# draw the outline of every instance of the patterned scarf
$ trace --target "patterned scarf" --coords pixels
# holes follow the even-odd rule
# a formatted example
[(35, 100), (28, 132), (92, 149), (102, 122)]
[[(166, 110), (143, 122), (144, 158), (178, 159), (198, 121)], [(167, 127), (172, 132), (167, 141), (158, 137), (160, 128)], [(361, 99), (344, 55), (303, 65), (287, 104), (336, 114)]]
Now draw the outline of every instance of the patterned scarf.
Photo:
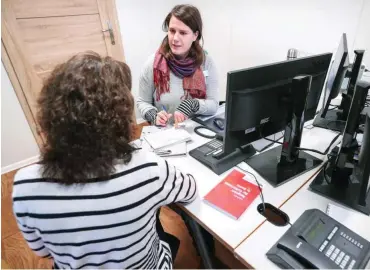
[(156, 90), (157, 88), (156, 97), (156, 101), (160, 101), (160, 96), (164, 93), (170, 93), (169, 85), (170, 75), (170, 70), (178, 77), (183, 79), (183, 87), (185, 91), (185, 95), (181, 99), (188, 99), (189, 95), (193, 98), (206, 99), (206, 87), (204, 75), (200, 67), (195, 67), (195, 62), (192, 58), (187, 58), (182, 60), (172, 59), (166, 59), (163, 54), (159, 49), (155, 55), (154, 63), (153, 67), (154, 83)]

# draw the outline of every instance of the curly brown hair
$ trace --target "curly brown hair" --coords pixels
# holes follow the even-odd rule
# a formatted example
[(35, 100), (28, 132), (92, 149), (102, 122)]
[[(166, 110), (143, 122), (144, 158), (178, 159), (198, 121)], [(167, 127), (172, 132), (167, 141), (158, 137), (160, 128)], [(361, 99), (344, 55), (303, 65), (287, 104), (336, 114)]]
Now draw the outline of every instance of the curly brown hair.
[(114, 165), (118, 162), (128, 163), (131, 159), (134, 148), (129, 144), (133, 130), (132, 118), (134, 102), (131, 92), (131, 73), (129, 68), (125, 63), (117, 61), (109, 57), (102, 57), (94, 52), (85, 52), (74, 56), (66, 62), (56, 67), (43, 86), (38, 102), (39, 108), (38, 121), (46, 138), (46, 142), (41, 152), (42, 173), (43, 177), (65, 184), (84, 183), (106, 176), (114, 172)]

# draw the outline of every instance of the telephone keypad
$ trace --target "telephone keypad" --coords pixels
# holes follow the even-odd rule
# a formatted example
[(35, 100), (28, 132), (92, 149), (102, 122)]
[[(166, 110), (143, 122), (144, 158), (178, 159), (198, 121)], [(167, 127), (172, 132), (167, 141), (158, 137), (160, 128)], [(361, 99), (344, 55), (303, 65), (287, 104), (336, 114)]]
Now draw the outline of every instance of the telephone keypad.
[(216, 139), (215, 139), (211, 141), (207, 144), (207, 145), (212, 148), (215, 149), (217, 149), (223, 146), (223, 143), (220, 141)]
[(340, 250), (337, 248), (336, 247), (330, 258), (333, 262), (337, 257), (339, 253)]
[(328, 243), (328, 242), (326, 239), (323, 244), (320, 246), (319, 251), (322, 252), (325, 248)]
[(342, 232), (339, 234), (350, 242), (355, 245), (361, 249), (363, 248), (363, 245), (358, 241)]
[[(349, 255), (348, 255), (343, 251), (338, 248), (334, 245), (331, 245), (329, 249), (327, 251), (325, 255), (328, 257), (343, 269), (345, 268), (348, 263), (351, 259)], [(348, 264), (348, 269), (352, 269), (354, 265), (357, 262), (354, 260), (353, 259), (349, 265)], [(325, 244), (325, 241), (320, 248), (320, 252), (321, 251), (321, 247)]]
[(348, 262), (349, 258), (348, 254), (346, 257), (345, 255), (345, 257), (341, 263), (340, 266), (342, 269), (345, 268)]
[[(341, 250), (334, 245), (330, 245), (325, 254), (326, 256), (336, 263), (339, 267), (343, 269), (347, 267), (348, 269), (352, 269), (354, 266), (356, 262), (356, 260), (351, 259), (351, 257)], [(363, 245), (361, 243), (350, 236), (343, 232), (340, 232), (340, 236), (344, 238), (351, 243), (359, 248), (363, 248)], [(328, 239), (329, 241), (331, 240), (338, 229), (338, 227), (335, 227), (330, 233), (327, 237), (327, 238), (320, 247), (319, 250), (321, 253), (325, 249), (328, 244)]]
[(335, 261), (335, 262), (338, 266), (339, 264), (342, 260), (345, 254), (342, 250), (339, 255)]
[(349, 266), (348, 265), (348, 269), (352, 269), (356, 262), (355, 260), (352, 260)]
[(335, 249), (334, 245), (331, 245), (329, 249), (327, 251), (325, 255), (328, 257), (330, 257), (330, 256), (334, 250)]
[(338, 229), (338, 227), (335, 227), (332, 231), (327, 238), (328, 238), (330, 241)]

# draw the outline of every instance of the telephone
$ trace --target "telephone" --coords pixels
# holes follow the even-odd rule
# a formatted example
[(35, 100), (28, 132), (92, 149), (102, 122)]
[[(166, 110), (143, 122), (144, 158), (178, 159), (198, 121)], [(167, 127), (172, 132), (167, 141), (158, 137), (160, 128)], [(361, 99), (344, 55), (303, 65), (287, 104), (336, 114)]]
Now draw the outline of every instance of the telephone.
[(268, 258), (282, 269), (300, 269), (304, 268), (331, 269), (340, 269), (364, 268), (370, 259), (370, 243), (366, 240), (338, 222), (321, 211), (317, 209), (311, 209), (305, 211), (291, 227), (266, 254)]

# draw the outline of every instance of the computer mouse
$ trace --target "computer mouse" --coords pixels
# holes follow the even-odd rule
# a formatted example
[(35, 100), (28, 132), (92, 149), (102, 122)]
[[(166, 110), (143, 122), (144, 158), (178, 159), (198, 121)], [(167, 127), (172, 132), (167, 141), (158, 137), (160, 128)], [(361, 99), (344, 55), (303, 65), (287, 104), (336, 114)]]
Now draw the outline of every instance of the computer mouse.
[(213, 121), (214, 125), (221, 130), (224, 130), (224, 119), (220, 118), (215, 118)]

